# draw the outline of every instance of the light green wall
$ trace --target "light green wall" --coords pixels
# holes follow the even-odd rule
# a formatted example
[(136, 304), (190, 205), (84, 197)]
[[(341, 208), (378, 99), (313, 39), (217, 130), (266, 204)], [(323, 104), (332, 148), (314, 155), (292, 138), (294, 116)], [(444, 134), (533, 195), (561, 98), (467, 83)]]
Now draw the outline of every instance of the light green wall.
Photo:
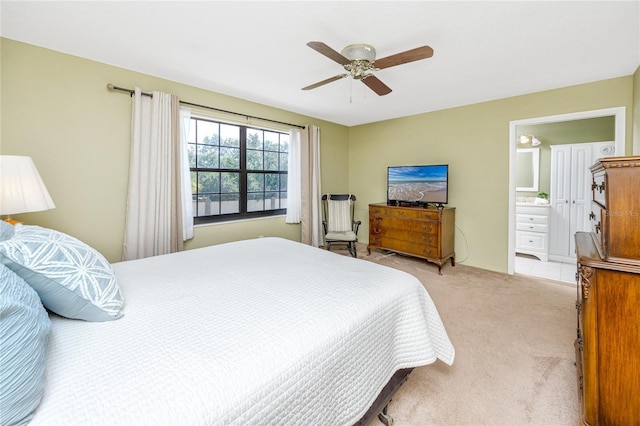
[[(367, 204), (385, 200), (387, 165), (450, 163), (450, 205), (456, 207), (456, 248), (458, 262), (502, 272), (507, 271), (509, 121), (621, 106), (627, 107), (627, 154), (631, 154), (631, 128), (640, 128), (639, 71), (631, 76), (412, 116), (350, 128), (135, 72), (1, 38), (0, 153), (32, 156), (57, 206), (54, 210), (17, 216), (19, 220), (61, 230), (77, 237), (98, 249), (111, 261), (120, 260), (124, 222), (129, 150), (130, 98), (123, 94), (108, 92), (107, 83), (129, 88), (140, 86), (146, 91), (157, 90), (173, 93), (188, 101), (286, 122), (319, 125), (322, 135), (321, 152), (323, 192), (349, 191), (358, 195), (357, 217), (364, 222), (359, 234), (361, 241), (368, 242)], [(299, 240), (299, 226), (289, 225), (281, 217), (196, 228), (196, 238), (186, 245), (190, 248), (265, 235)]]
[(350, 191), (359, 195), (357, 217), (363, 221), (360, 240), (366, 240), (368, 235), (367, 204), (385, 201), (386, 169), (388, 165), (426, 164), (439, 164), (446, 163), (450, 165), (449, 205), (456, 207), (456, 257), (459, 262), (486, 269), (506, 272), (508, 259), (509, 139), (509, 121), (615, 107), (627, 107), (627, 152), (631, 150), (633, 76), (614, 79), (438, 111), (350, 128), (350, 150), (349, 159)]
[[(324, 166), (322, 177), (323, 190), (335, 192), (348, 190), (348, 128), (343, 126), (226, 96), (170, 81), (2, 38), (1, 42), (1, 111), (0, 154), (27, 155), (32, 157), (56, 205), (54, 210), (14, 216), (19, 220), (60, 230), (76, 237), (96, 248), (111, 261), (121, 260), (128, 175), (131, 103), (129, 95), (107, 91), (108, 82), (126, 88), (140, 87), (146, 91), (156, 90), (172, 93), (187, 101), (251, 115), (297, 124), (315, 124), (321, 128), (321, 161)], [(195, 228), (195, 238), (185, 245), (192, 248), (264, 235), (300, 240), (300, 226), (284, 224), (284, 217)]]

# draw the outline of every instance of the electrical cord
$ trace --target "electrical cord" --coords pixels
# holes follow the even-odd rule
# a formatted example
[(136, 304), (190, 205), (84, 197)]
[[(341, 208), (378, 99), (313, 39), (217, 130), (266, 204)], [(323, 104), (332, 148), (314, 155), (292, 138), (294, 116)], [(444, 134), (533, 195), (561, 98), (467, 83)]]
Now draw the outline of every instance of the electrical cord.
[(467, 248), (467, 253), (465, 258), (461, 260), (456, 259), (456, 263), (464, 263), (468, 258), (470, 254), (470, 248), (468, 240), (463, 230), (456, 224), (456, 228), (459, 230), (463, 237), (465, 241)]

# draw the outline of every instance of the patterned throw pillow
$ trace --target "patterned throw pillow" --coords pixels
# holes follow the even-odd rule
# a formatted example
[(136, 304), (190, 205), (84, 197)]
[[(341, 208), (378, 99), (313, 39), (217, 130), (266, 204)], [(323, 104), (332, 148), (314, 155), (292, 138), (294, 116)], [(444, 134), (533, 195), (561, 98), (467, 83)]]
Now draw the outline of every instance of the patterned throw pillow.
[(47, 313), (36, 293), (25, 281), (0, 263), (0, 425), (24, 424), (29, 421), (42, 398), (44, 390), (46, 345), (51, 328), (51, 323)]
[(96, 250), (75, 238), (61, 232), (37, 226), (16, 224), (13, 237), (8, 240), (0, 242), (0, 261), (25, 280), (37, 292), (45, 307), (58, 314), (65, 317), (90, 321), (104, 321), (117, 319), (122, 316), (123, 299), (111, 264)]
[(3, 220), (0, 220), (0, 241), (4, 241), (9, 239), (13, 237), (14, 231), (14, 225), (11, 224)]

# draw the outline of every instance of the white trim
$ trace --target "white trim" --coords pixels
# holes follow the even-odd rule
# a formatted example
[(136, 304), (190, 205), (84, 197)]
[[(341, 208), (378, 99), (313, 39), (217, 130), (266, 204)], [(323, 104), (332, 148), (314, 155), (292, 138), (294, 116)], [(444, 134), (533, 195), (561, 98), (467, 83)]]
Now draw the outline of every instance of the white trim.
[(194, 225), (194, 228), (198, 228), (212, 226), (218, 226), (239, 223), (247, 222), (252, 221), (267, 220), (275, 218), (280, 218), (285, 219), (286, 215), (284, 214), (276, 214), (278, 215), (264, 216), (240, 219), (237, 219), (226, 221), (209, 222), (197, 224)]
[(541, 124), (576, 120), (609, 116), (615, 116), (615, 142), (616, 156), (625, 156), (625, 149), (626, 107), (611, 108), (540, 117), (509, 121), (509, 175), (508, 220), (508, 266), (507, 273), (513, 275), (515, 271), (515, 208), (516, 190), (515, 182), (516, 128), (518, 126)]

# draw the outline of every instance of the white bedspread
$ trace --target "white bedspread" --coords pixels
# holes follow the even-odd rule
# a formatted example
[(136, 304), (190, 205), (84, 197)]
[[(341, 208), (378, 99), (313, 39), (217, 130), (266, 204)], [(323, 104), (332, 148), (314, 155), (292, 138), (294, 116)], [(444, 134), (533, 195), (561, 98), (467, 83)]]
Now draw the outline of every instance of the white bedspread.
[(397, 369), (426, 365), (439, 359), (451, 365), (455, 352), (431, 298), (416, 278), (401, 271), (278, 238), (259, 238), (139, 260), (113, 264), (126, 302), (123, 319), (96, 323), (53, 317), (53, 330), (48, 351), (45, 396), (31, 425), (135, 425), (192, 425), (199, 424), (230, 425), (349, 425), (359, 420)]

